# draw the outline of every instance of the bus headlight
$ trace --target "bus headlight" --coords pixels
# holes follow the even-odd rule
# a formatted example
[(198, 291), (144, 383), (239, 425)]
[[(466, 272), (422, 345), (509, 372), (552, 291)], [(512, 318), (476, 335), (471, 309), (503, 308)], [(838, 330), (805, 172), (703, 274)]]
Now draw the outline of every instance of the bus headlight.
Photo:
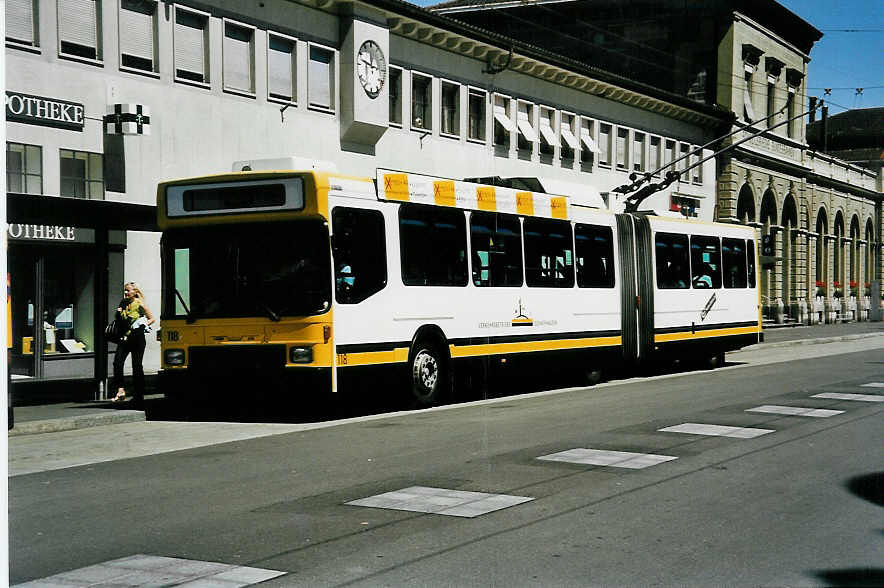
[(289, 359), (291, 363), (312, 363), (313, 359), (313, 346), (292, 346), (289, 351)]
[(164, 362), (168, 365), (184, 365), (185, 361), (185, 351), (182, 349), (168, 349), (164, 351)]

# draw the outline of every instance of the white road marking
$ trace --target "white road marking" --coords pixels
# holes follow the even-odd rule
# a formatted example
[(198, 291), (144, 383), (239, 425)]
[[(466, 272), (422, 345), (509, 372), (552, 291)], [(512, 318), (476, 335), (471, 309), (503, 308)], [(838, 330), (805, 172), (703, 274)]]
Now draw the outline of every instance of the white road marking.
[(812, 398), (818, 398), (842, 400), (848, 400), (870, 402), (884, 402), (884, 395), (851, 394), (847, 393), (823, 393), (812, 396)]
[(184, 586), (197, 587), (222, 586), (226, 588), (233, 588), (247, 586), (266, 581), (286, 574), (285, 572), (212, 562), (139, 554), (62, 573), (17, 585), (17, 588), (44, 588), (62, 586), (77, 588), (91, 587), (96, 588), (107, 587), (152, 585), (157, 586)]
[(880, 388), (884, 388), (884, 383), (880, 382), (871, 382), (869, 383), (864, 384), (860, 387)]
[(534, 497), (526, 497), (453, 490), (441, 488), (415, 486), (345, 503), (349, 505), (426, 513), (471, 518), (534, 500)]
[(822, 409), (814, 409), (810, 408), (772, 405), (764, 405), (745, 410), (747, 412), (752, 412), (778, 414), (792, 416), (797, 416), (825, 418), (844, 413), (846, 411)]
[(671, 456), (637, 453), (576, 448), (536, 458), (540, 460), (590, 465), (606, 466), (633, 469), (641, 469), (676, 459), (678, 457)]
[(685, 423), (680, 425), (659, 429), (662, 432), (670, 432), (712, 436), (719, 436), (748, 439), (774, 432), (776, 430), (704, 424), (692, 423)]

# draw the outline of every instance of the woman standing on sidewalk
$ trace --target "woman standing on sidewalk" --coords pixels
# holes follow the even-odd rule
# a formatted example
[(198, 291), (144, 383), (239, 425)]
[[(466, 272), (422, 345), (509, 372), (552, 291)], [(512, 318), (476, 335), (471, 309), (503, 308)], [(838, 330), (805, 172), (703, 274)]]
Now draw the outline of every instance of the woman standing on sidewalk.
[(134, 385), (134, 408), (142, 408), (144, 399), (144, 383), (143, 358), (146, 345), (146, 334), (155, 320), (151, 312), (145, 304), (143, 292), (135, 282), (124, 283), (123, 299), (116, 310), (117, 314), (127, 322), (128, 326), (122, 340), (117, 346), (113, 363), (114, 371), (112, 388), (118, 391), (112, 402), (122, 402), (128, 399), (123, 384), (123, 368), (127, 356), (131, 353)]

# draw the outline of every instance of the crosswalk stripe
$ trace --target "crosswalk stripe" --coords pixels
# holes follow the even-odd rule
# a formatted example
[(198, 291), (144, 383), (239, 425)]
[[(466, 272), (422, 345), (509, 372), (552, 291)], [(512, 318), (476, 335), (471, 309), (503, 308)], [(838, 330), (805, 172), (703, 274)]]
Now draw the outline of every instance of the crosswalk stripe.
[(848, 400), (870, 402), (884, 402), (884, 395), (855, 394), (847, 393), (823, 393), (812, 396), (812, 398), (818, 398), (842, 400)]
[(716, 425), (693, 423), (685, 423), (680, 425), (659, 429), (659, 431), (712, 436), (719, 436), (748, 439), (774, 432), (776, 430)]
[(677, 459), (677, 457), (671, 456), (637, 453), (577, 448), (539, 457), (539, 460), (591, 465), (617, 467), (631, 469), (642, 469)]
[(824, 409), (815, 409), (811, 408), (771, 405), (763, 405), (753, 408), (747, 409), (746, 412), (755, 412), (762, 413), (779, 414), (791, 416), (799, 416), (825, 418), (844, 413), (845, 411)]

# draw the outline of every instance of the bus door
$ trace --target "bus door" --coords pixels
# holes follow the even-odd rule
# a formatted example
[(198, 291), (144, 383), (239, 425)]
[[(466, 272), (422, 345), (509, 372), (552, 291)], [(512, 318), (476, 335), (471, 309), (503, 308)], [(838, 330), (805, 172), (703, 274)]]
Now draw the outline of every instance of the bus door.
[(621, 271), (620, 283), (621, 307), (621, 332), (623, 359), (627, 364), (636, 361), (639, 355), (637, 304), (636, 261), (634, 219), (630, 214), (617, 214), (616, 219), (618, 238), (618, 254)]
[(620, 280), (622, 313), (621, 318), (622, 343), (624, 360), (628, 362), (647, 360), (654, 352), (654, 326), (653, 313), (654, 309), (651, 234), (649, 221), (646, 217), (621, 214), (616, 217), (618, 233), (618, 251), (622, 276)]
[(643, 360), (647, 360), (653, 356), (655, 345), (655, 329), (654, 314), (655, 310), (654, 289), (653, 249), (650, 222), (646, 216), (634, 216), (637, 278), (637, 289), (638, 303), (637, 308), (639, 339), (639, 355)]

